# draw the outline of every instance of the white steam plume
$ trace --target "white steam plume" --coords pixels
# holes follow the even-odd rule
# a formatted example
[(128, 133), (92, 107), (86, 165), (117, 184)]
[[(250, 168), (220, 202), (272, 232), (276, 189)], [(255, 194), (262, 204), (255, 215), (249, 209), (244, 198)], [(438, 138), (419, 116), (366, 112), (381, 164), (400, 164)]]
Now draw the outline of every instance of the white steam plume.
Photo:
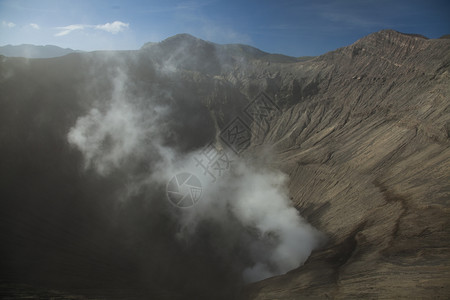
[[(181, 222), (185, 227), (181, 234), (188, 239), (190, 235), (195, 235), (196, 225), (205, 220), (212, 219), (225, 226), (230, 222), (230, 215), (237, 220), (242, 227), (250, 232), (252, 237), (245, 246), (251, 255), (252, 264), (243, 271), (243, 277), (246, 282), (253, 282), (284, 273), (298, 267), (303, 264), (313, 250), (323, 242), (323, 235), (315, 229), (304, 220), (290, 202), (287, 188), (288, 176), (280, 171), (260, 166), (249, 165), (243, 159), (235, 158), (231, 172), (219, 178), (215, 184), (207, 180), (193, 164), (188, 165), (178, 170), (184, 170), (195, 174), (202, 179), (204, 195), (194, 208), (183, 211)], [(172, 169), (175, 174), (178, 169)]]
[(247, 234), (246, 244), (239, 245), (247, 250), (251, 260), (242, 268), (243, 278), (247, 283), (284, 273), (301, 265), (321, 242), (321, 234), (304, 221), (295, 208), (291, 205), (288, 195), (287, 185), (288, 177), (282, 172), (246, 162), (239, 158), (234, 158), (232, 169), (213, 183), (196, 167), (193, 158), (200, 152), (180, 153), (162, 144), (161, 139), (161, 129), (157, 121), (165, 118), (166, 109), (150, 99), (145, 99), (150, 109), (146, 111), (127, 97), (128, 80), (122, 72), (114, 80), (114, 90), (111, 101), (105, 109), (94, 108), (86, 115), (79, 118), (68, 134), (68, 141), (82, 152), (86, 163), (86, 167), (93, 167), (101, 174), (106, 175), (115, 169), (120, 168), (130, 160), (145, 156), (150, 148), (158, 154), (158, 160), (151, 168), (145, 179), (134, 184), (145, 185), (163, 185), (174, 175), (181, 171), (187, 171), (197, 175), (202, 180), (203, 196), (196, 206), (177, 213), (177, 221), (182, 225), (178, 237), (188, 240), (195, 236), (197, 225), (206, 220), (219, 224), (225, 233), (232, 222), (239, 225)]
[(127, 97), (126, 85), (127, 79), (125, 75), (122, 71), (118, 70), (113, 80), (113, 91), (111, 101), (105, 105), (107, 107), (92, 108), (87, 115), (78, 118), (76, 124), (70, 130), (68, 134), (68, 142), (72, 145), (76, 146), (84, 155), (85, 163), (85, 168), (94, 167), (101, 175), (106, 175), (115, 168), (120, 168), (132, 157), (142, 157), (148, 149), (148, 139), (153, 139), (154, 145), (158, 145), (155, 124), (156, 119), (164, 114), (164, 108), (159, 106), (143, 111)]

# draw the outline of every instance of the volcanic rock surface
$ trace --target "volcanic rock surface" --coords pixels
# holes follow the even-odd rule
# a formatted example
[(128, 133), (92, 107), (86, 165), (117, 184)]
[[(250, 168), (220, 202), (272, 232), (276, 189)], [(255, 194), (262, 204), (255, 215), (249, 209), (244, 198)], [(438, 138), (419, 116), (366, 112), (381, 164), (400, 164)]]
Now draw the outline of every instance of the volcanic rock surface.
[[(9, 282), (70, 289), (77, 285), (76, 293), (88, 294), (89, 287), (109, 289), (112, 282), (124, 286), (148, 286), (148, 293), (160, 299), (181, 299), (188, 297), (226, 299), (361, 299), (425, 298), (446, 299), (450, 294), (450, 40), (404, 34), (391, 30), (384, 30), (362, 38), (353, 44), (314, 58), (296, 58), (266, 53), (246, 45), (217, 45), (186, 35), (177, 35), (162, 42), (145, 44), (139, 51), (75, 53), (63, 57), (33, 60), (0, 57), (0, 165), (2, 257), (1, 265), (4, 295), (14, 294), (7, 287)], [(309, 223), (326, 235), (326, 244), (312, 253), (304, 265), (285, 274), (248, 285), (236, 292), (228, 292), (228, 284), (235, 286), (235, 272), (222, 265), (211, 271), (203, 262), (204, 252), (194, 255), (173, 250), (173, 241), (166, 237), (177, 229), (157, 207), (149, 207), (139, 199), (126, 207), (127, 217), (116, 222), (117, 202), (97, 200), (117, 197), (118, 188), (127, 178), (126, 173), (115, 173), (106, 179), (91, 171), (82, 170), (82, 156), (67, 143), (67, 134), (78, 118), (89, 110), (92, 103), (110, 97), (111, 83), (104, 74), (122, 69), (134, 84), (129, 93), (146, 93), (161, 100), (184, 99), (172, 105), (178, 120), (161, 125), (169, 128), (165, 144), (184, 152), (204, 146), (253, 99), (263, 91), (279, 106), (280, 113), (272, 115), (264, 129), (253, 124), (252, 142), (242, 155), (252, 157), (270, 148), (272, 155), (268, 164), (289, 174), (289, 192), (292, 203)], [(175, 280), (167, 269), (178, 265), (184, 265)], [(154, 220), (151, 226), (144, 222), (150, 217)], [(187, 259), (167, 259), (187, 255)], [(162, 252), (173, 255), (159, 257)], [(151, 235), (152, 243), (145, 241)]]
[(308, 221), (328, 235), (329, 243), (325, 249), (315, 252), (302, 267), (287, 274), (252, 285), (249, 289), (250, 299), (289, 299), (302, 298), (361, 299), (424, 298), (445, 299), (450, 293), (449, 235), (450, 231), (449, 189), (450, 175), (449, 123), (450, 95), (450, 44), (443, 40), (431, 40), (387, 30), (367, 36), (353, 44), (300, 64), (293, 64), (285, 74), (278, 77), (292, 105), (280, 117), (271, 123), (271, 131), (259, 138), (254, 147), (261, 143), (273, 144), (277, 151), (277, 161), (290, 175), (292, 200)]

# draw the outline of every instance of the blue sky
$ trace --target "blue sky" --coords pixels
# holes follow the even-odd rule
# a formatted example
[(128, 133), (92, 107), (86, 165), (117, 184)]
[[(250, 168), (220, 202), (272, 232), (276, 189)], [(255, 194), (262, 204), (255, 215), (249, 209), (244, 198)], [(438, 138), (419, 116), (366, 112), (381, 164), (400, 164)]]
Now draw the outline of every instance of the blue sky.
[(44, 45), (49, 44), (81, 50), (139, 49), (145, 42), (158, 41), (178, 33), (189, 33), (200, 38), (219, 43), (245, 43), (271, 53), (281, 53), (294, 56), (318, 55), (352, 43), (363, 36), (382, 29), (391, 28), (402, 32), (422, 34), (434, 39), (450, 32), (450, 1), (429, 0), (425, 1), (342, 0), (328, 1), (257, 0), (227, 1), (204, 0), (182, 1), (167, 1), (75, 0), (41, 0), (37, 1), (15, 0), (0, 0), (0, 45), (13, 44), (29, 44)]

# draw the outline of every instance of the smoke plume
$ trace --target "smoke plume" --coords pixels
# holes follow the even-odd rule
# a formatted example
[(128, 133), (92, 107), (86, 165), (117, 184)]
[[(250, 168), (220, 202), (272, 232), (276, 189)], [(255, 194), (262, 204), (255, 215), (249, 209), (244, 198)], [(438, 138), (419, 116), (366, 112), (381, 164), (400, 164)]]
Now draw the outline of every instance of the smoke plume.
[[(148, 273), (157, 265), (173, 259), (172, 255), (185, 255), (187, 268), (180, 266), (169, 271), (168, 280), (172, 281), (183, 272), (193, 272), (189, 260), (216, 270), (221, 282), (236, 285), (260, 280), (287, 272), (302, 265), (314, 249), (321, 243), (321, 234), (306, 222), (291, 204), (288, 195), (287, 184), (289, 179), (287, 175), (253, 159), (251, 162), (228, 151), (230, 166), (217, 178), (213, 180), (197, 164), (194, 158), (202, 156), (202, 149), (209, 144), (227, 151), (225, 146), (218, 141), (216, 129), (210, 113), (201, 100), (180, 94), (179, 90), (185, 91), (186, 86), (176, 84), (169, 86), (160, 83), (146, 84), (144, 88), (130, 78), (126, 66), (109, 73), (112, 93), (102, 101), (95, 102), (85, 115), (79, 117), (67, 135), (68, 142), (83, 154), (86, 170), (94, 170), (102, 176), (113, 176), (117, 173), (122, 174), (122, 199), (124, 203), (140, 200), (149, 214), (149, 221), (142, 224), (152, 233), (151, 226), (158, 227), (153, 220), (162, 215), (167, 227), (167, 236), (162, 240), (149, 235), (138, 239), (148, 239), (153, 248), (171, 248), (170, 251), (156, 251), (154, 255), (161, 255), (160, 262), (150, 263)], [(202, 188), (201, 198), (192, 208), (180, 208), (170, 204), (165, 191), (167, 182), (181, 172), (187, 172), (199, 178)], [(176, 70), (180, 65), (172, 55), (167, 61), (169, 65), (165, 66), (164, 61), (153, 64), (155, 73), (175, 82)], [(200, 258), (194, 255), (198, 253), (204, 253)], [(158, 245), (154, 243), (167, 243), (167, 245)]]

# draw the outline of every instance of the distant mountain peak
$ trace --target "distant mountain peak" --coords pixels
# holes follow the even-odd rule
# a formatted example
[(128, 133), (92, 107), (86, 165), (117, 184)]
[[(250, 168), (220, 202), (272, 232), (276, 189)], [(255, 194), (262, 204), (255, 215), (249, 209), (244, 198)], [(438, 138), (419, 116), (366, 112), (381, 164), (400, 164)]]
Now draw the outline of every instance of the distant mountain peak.
[(204, 41), (192, 35), (187, 33), (181, 33), (167, 38), (163, 41), (172, 40), (183, 40), (200, 41)]
[(394, 49), (399, 47), (404, 49), (414, 47), (419, 44), (426, 42), (429, 38), (419, 34), (409, 33), (404, 33), (391, 29), (384, 29), (377, 32), (368, 35), (360, 39), (353, 44), (348, 47), (367, 48), (372, 48), (381, 50), (381, 48), (389, 52), (389, 49)]
[(203, 40), (192, 35), (185, 33), (181, 33), (167, 38), (160, 42), (160, 44), (164, 47), (170, 47), (168, 48), (183, 46), (210, 46), (217, 45), (213, 43), (208, 41)]
[(162, 47), (170, 49), (175, 48), (182, 46), (191, 45), (209, 44), (212, 45), (213, 43), (206, 41), (205, 41), (194, 36), (186, 33), (180, 33), (182, 34), (177, 34), (173, 36), (171, 36), (159, 42), (149, 42), (144, 44), (141, 48), (142, 49), (147, 49), (152, 47), (156, 45), (158, 45)]
[[(261, 59), (270, 62), (291, 62), (300, 61), (296, 58), (280, 54), (273, 54), (265, 52), (253, 46), (242, 44), (219, 44), (201, 39), (186, 33), (181, 33), (167, 38), (159, 42), (148, 42), (141, 47), (141, 50), (160, 52), (166, 54), (172, 53), (178, 56), (188, 55), (188, 60), (192, 60), (193, 56), (197, 57), (198, 61), (205, 63), (210, 59), (216, 59), (221, 58), (223, 63), (225, 61), (231, 61), (235, 57), (250, 59)], [(302, 57), (300, 60), (304, 60)]]
[(415, 33), (406, 33), (398, 31), (391, 29), (384, 29), (374, 33), (373, 34), (387, 35), (385, 36), (392, 35), (401, 35), (405, 36), (414, 37), (425, 39), (429, 39), (429, 38), (423, 35)]

